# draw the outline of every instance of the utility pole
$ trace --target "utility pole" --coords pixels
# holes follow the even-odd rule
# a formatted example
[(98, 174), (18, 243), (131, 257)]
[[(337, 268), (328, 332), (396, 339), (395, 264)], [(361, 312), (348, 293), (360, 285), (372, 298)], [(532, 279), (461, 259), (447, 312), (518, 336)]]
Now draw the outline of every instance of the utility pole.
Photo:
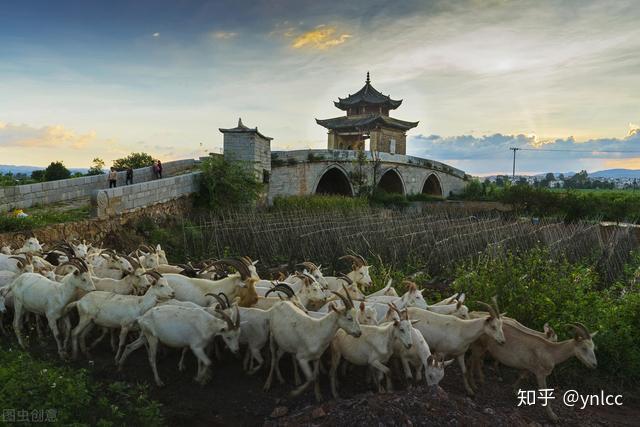
[(520, 150), (520, 148), (514, 147), (510, 147), (509, 149), (513, 151), (513, 166), (512, 175), (512, 179), (515, 180), (515, 174), (516, 156), (516, 151)]

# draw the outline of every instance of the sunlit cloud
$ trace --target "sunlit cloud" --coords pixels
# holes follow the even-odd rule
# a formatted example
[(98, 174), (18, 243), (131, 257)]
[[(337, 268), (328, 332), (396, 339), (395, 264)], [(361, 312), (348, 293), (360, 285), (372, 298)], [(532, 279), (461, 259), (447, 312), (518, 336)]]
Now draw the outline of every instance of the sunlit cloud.
[(78, 133), (65, 127), (60, 125), (46, 126), (38, 128), (31, 127), (27, 125), (17, 125), (1, 123), (0, 128), (0, 146), (6, 146), (37, 148), (66, 147), (79, 150), (84, 149), (91, 143), (98, 142), (95, 130), (85, 134)]
[(628, 134), (627, 136), (629, 137), (637, 135), (640, 135), (640, 125), (629, 123), (629, 129)]
[(353, 35), (345, 33), (338, 33), (336, 27), (321, 25), (312, 30), (308, 31), (296, 36), (291, 45), (295, 49), (308, 48), (324, 50), (330, 48), (340, 45), (346, 42)]
[(159, 37), (160, 37), (160, 33), (158, 32), (156, 32), (151, 35), (156, 38)]
[(236, 32), (221, 31), (217, 31), (213, 33), (212, 32), (213, 37), (220, 40), (227, 40), (233, 38), (237, 36)]

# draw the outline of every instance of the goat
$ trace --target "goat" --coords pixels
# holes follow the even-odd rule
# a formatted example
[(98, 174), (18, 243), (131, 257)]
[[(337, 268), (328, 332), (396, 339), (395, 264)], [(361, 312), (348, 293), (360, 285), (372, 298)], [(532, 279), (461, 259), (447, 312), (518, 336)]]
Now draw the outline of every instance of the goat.
[[(310, 317), (290, 302), (284, 301), (277, 304), (269, 311), (271, 362), (270, 372), (264, 387), (265, 391), (270, 389), (276, 365), (285, 352), (293, 354), (296, 361), (300, 366), (306, 378), (305, 383), (293, 390), (292, 395), (296, 396), (303, 392), (315, 380), (315, 393), (317, 401), (322, 399), (317, 379), (319, 368), (319, 359), (330, 344), (338, 329), (343, 329), (349, 334), (357, 337), (362, 334), (357, 318), (357, 311), (353, 305), (353, 300), (335, 292), (343, 301), (345, 308), (339, 309), (332, 305), (329, 313), (322, 318), (316, 319)], [(309, 364), (314, 363), (313, 372)], [(284, 380), (279, 376), (280, 382)]]
[(77, 358), (79, 337), (83, 353), (88, 356), (87, 350), (84, 341), (84, 337), (90, 328), (88, 328), (91, 323), (107, 328), (121, 328), (118, 350), (116, 356), (116, 362), (119, 358), (128, 333), (133, 323), (137, 318), (156, 305), (159, 301), (173, 298), (173, 291), (162, 277), (158, 273), (152, 271), (144, 273), (154, 279), (144, 296), (122, 295), (113, 292), (99, 291), (90, 292), (79, 300), (68, 305), (65, 312), (74, 307), (78, 309), (79, 319), (78, 325), (72, 330), (73, 346), (73, 359)]
[(211, 298), (206, 294), (217, 294), (221, 292), (225, 294), (229, 299), (235, 299), (237, 296), (241, 298), (240, 306), (252, 306), (257, 302), (258, 298), (255, 288), (256, 279), (251, 277), (251, 273), (245, 262), (239, 259), (226, 259), (215, 262), (218, 264), (226, 264), (238, 269), (238, 274), (233, 274), (223, 279), (215, 281), (197, 278), (191, 278), (178, 274), (168, 274), (164, 275), (170, 285), (174, 290), (176, 299), (183, 301), (189, 301), (202, 306), (208, 306), (211, 302)]
[[(365, 289), (369, 288), (373, 283), (369, 271), (370, 267), (364, 258), (360, 256), (347, 255), (340, 258), (342, 260), (352, 260), (352, 270), (347, 275), (351, 281), (355, 283), (356, 286), (361, 286)], [(323, 276), (327, 286), (330, 291), (334, 291), (341, 292), (342, 286), (341, 277)], [(362, 297), (358, 297), (359, 300)]]
[(464, 320), (454, 316), (440, 314), (417, 308), (408, 308), (407, 312), (410, 318), (420, 320), (416, 327), (422, 334), (429, 345), (431, 350), (456, 359), (462, 371), (465, 389), (471, 395), (475, 394), (467, 379), (464, 357), (465, 353), (472, 343), (485, 333), (500, 343), (504, 343), (505, 339), (502, 329), (503, 324), (498, 310), (484, 303), (477, 302), (489, 309), (490, 314), (486, 317), (468, 320)]
[[(13, 326), (20, 345), (25, 348), (21, 332), (23, 311), (27, 311), (46, 316), (50, 328), (54, 335), (60, 357), (65, 359), (66, 355), (65, 349), (68, 338), (68, 333), (63, 346), (57, 324), (58, 320), (62, 318), (64, 309), (73, 299), (77, 288), (87, 291), (94, 291), (95, 287), (87, 266), (82, 260), (75, 258), (67, 262), (73, 266), (75, 271), (65, 276), (60, 283), (53, 281), (35, 273), (23, 273), (9, 286), (14, 298), (14, 315)], [(65, 316), (66, 331), (70, 332), (70, 320)]]
[[(547, 378), (552, 372), (555, 366), (574, 356), (589, 368), (594, 369), (598, 366), (594, 351), (595, 347), (592, 339), (597, 333), (590, 334), (584, 325), (577, 323), (566, 325), (573, 329), (574, 335), (572, 339), (559, 342), (552, 342), (541, 337), (527, 332), (513, 324), (504, 322), (503, 328), (506, 342), (500, 345), (488, 337), (481, 337), (472, 348), (470, 380), (474, 379), (473, 374), (477, 375), (481, 383), (484, 381), (481, 368), (482, 359), (486, 351), (501, 363), (507, 366), (531, 373), (535, 375), (539, 389), (547, 389)], [(548, 403), (545, 407), (548, 418), (555, 422), (559, 419)]]
[(396, 290), (392, 285), (393, 280), (389, 279), (386, 286), (381, 289), (366, 296), (368, 298), (380, 296), (387, 296), (395, 297), (399, 296)]
[(391, 391), (390, 369), (385, 365), (393, 354), (394, 344), (396, 340), (408, 349), (412, 347), (411, 322), (407, 320), (396, 320), (379, 326), (375, 325), (360, 325), (361, 335), (355, 338), (342, 330), (337, 331), (331, 343), (331, 362), (330, 377), (333, 396), (338, 399), (337, 384), (337, 370), (342, 358), (353, 364), (363, 366), (369, 366), (377, 371), (374, 377), (379, 393), (383, 391), (380, 381), (386, 375), (387, 389)]
[(29, 253), (34, 254), (43, 252), (43, 247), (36, 237), (30, 237), (24, 242), (23, 246), (18, 249), (14, 251), (14, 254), (22, 254)]
[(198, 372), (194, 379), (203, 385), (206, 381), (209, 368), (211, 361), (204, 350), (216, 335), (220, 335), (233, 353), (237, 353), (239, 349), (240, 323), (240, 315), (236, 304), (235, 307), (235, 319), (231, 318), (219, 309), (223, 321), (204, 310), (170, 305), (161, 305), (148, 311), (136, 320), (141, 332), (138, 339), (127, 345), (118, 362), (119, 369), (121, 368), (129, 354), (146, 344), (150, 363), (153, 372), (156, 385), (160, 387), (164, 385), (158, 374), (156, 363), (156, 358), (158, 342), (170, 347), (179, 348), (189, 347), (198, 359)]

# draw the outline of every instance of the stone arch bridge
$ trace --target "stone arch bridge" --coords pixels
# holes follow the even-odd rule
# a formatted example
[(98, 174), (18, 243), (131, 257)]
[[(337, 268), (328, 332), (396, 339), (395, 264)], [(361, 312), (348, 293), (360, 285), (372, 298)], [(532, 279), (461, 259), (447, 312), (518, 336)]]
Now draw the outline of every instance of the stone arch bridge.
[[(272, 151), (271, 172), (268, 197), (270, 204), (275, 197), (282, 196), (320, 194), (338, 194), (348, 196), (355, 196), (359, 183), (365, 181), (369, 185), (373, 184), (374, 172), (371, 152), (365, 152), (367, 161), (358, 160), (358, 152), (347, 150), (298, 150), (294, 151)], [(380, 163), (376, 176), (375, 187), (390, 193), (408, 195), (421, 193), (444, 198), (463, 191), (465, 183), (465, 175), (463, 171), (437, 161), (404, 155), (384, 153), (376, 153)]]

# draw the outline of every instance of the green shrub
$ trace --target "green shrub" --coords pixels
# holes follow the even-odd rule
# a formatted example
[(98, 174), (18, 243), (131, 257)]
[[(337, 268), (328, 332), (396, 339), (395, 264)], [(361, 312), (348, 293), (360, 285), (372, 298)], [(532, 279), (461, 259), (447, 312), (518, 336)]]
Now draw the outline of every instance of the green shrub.
[(408, 201), (412, 202), (413, 201), (421, 201), (426, 202), (437, 201), (441, 201), (445, 199), (441, 196), (437, 196), (423, 193), (417, 193), (415, 194), (411, 194), (406, 197)]
[(256, 179), (252, 166), (242, 162), (226, 160), (221, 156), (210, 156), (201, 163), (200, 189), (198, 203), (211, 209), (226, 209), (237, 208), (250, 205), (257, 200), (263, 188), (262, 184)]
[(108, 426), (134, 425), (155, 426), (164, 424), (158, 403), (149, 399), (144, 388), (120, 382), (98, 383), (93, 381), (85, 369), (76, 370), (37, 360), (28, 353), (0, 347), (0, 405), (6, 418), (11, 410), (18, 420), (19, 411), (28, 411), (31, 422), (25, 424), (38, 424), (31, 411), (42, 411), (49, 420), (57, 425), (68, 425), (87, 426), (91, 425)]
[[(545, 322), (549, 322), (563, 340), (571, 337), (564, 325), (571, 322), (582, 322), (591, 331), (600, 331), (594, 340), (598, 348), (596, 355), (599, 362), (597, 371), (585, 376), (585, 367), (575, 360), (559, 368), (556, 373), (582, 384), (594, 385), (600, 380), (607, 380), (626, 388), (640, 381), (640, 335), (636, 332), (640, 321), (640, 287), (634, 284), (626, 285), (625, 293), (620, 291), (625, 285), (621, 283), (603, 291), (599, 290), (601, 283), (595, 269), (587, 263), (571, 263), (564, 259), (553, 260), (548, 250), (540, 248), (521, 255), (512, 254), (502, 258), (482, 260), (476, 263), (467, 263), (458, 269), (454, 286), (455, 291), (466, 292), (470, 301), (490, 301), (492, 296), (497, 295), (501, 311), (506, 311), (509, 316), (534, 329), (541, 330)], [(471, 308), (479, 308), (471, 302)]]
[(379, 189), (374, 191), (370, 198), (371, 204), (375, 206), (394, 207), (405, 207), (409, 205), (407, 198), (403, 194), (395, 193), (389, 193)]
[(67, 179), (71, 177), (71, 173), (64, 165), (60, 160), (55, 162), (51, 162), (49, 166), (44, 170), (44, 181), (54, 181), (58, 180)]

